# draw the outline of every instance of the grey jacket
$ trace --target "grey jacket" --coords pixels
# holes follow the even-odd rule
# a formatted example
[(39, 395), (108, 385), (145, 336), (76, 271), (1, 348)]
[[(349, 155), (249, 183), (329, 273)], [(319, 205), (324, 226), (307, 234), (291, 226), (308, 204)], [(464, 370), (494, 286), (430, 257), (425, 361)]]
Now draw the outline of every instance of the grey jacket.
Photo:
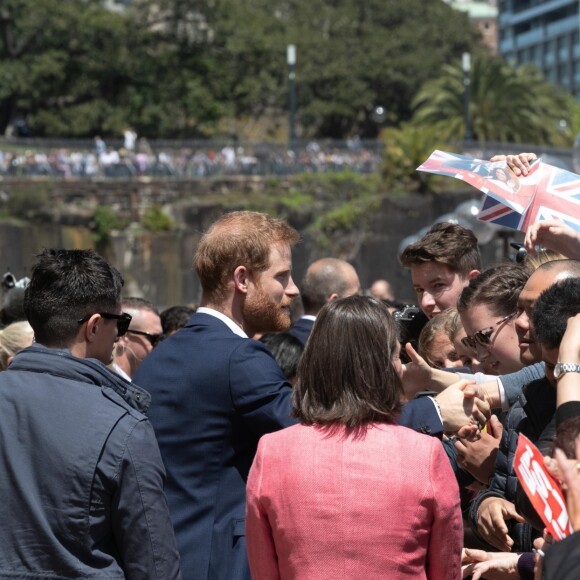
[(180, 578), (179, 559), (163, 488), (165, 473), (152, 427), (145, 415), (150, 399), (146, 392), (116, 376), (97, 360), (75, 358), (67, 351), (35, 345), (17, 354), (7, 371), (0, 373), (0, 535), (0, 578), (42, 579), (149, 579), (170, 580)]

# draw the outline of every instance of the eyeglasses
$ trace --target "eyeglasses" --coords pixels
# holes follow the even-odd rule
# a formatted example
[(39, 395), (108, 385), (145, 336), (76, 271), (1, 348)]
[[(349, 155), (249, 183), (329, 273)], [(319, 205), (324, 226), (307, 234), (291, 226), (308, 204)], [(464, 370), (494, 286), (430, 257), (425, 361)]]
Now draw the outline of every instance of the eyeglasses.
[(153, 348), (161, 341), (165, 338), (165, 334), (152, 334), (144, 331), (134, 330), (131, 329), (126, 332), (129, 334), (133, 334), (145, 337), (151, 345)]
[[(124, 335), (128, 330), (132, 317), (130, 314), (126, 313), (119, 314), (115, 314), (103, 312), (98, 313), (103, 319), (111, 319), (117, 321), (117, 336), (120, 337)], [(89, 314), (82, 318), (77, 321), (79, 325), (85, 322), (90, 319), (93, 314)]]
[(492, 335), (495, 329), (494, 327), (500, 325), (516, 316), (517, 312), (514, 312), (496, 322), (494, 326), (491, 326), (476, 332), (474, 335), (463, 337), (461, 341), (463, 345), (474, 350), (476, 349), (477, 344), (484, 346), (490, 344)]

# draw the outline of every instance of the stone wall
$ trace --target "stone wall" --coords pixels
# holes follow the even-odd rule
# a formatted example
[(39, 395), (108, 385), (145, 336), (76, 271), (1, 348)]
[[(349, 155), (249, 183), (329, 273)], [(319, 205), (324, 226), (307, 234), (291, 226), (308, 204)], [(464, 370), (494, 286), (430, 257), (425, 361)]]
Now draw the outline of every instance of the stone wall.
[[(112, 233), (109, 245), (97, 248), (126, 276), (127, 294), (146, 296), (161, 307), (200, 300), (200, 287), (192, 267), (192, 257), (201, 233), (224, 211), (245, 208), (252, 193), (259, 192), (264, 188), (264, 178), (235, 177), (211, 180), (181, 181), (172, 180), (104, 181), (3, 180), (0, 184), (0, 197), (5, 200), (16, 192), (42, 187), (49, 202), (53, 221), (41, 224), (24, 223), (6, 219), (0, 223), (0, 274), (8, 268), (18, 277), (29, 272), (36, 253), (44, 247), (84, 248), (96, 246), (89, 227), (95, 207), (106, 204), (129, 221), (136, 222), (147, 206), (158, 205), (174, 218), (177, 227), (174, 231), (153, 233), (131, 226), (124, 231)], [(322, 249), (307, 227), (317, 216), (316, 208), (289, 217), (289, 221), (301, 232), (302, 242), (294, 249), (294, 279), (299, 282), (309, 262), (326, 254), (350, 260), (359, 273), (363, 287), (368, 287), (376, 278), (388, 278), (393, 284), (398, 297), (412, 300), (412, 293), (408, 274), (398, 263), (398, 246), (402, 239), (433, 223), (440, 215), (450, 212), (462, 201), (473, 197), (471, 191), (430, 197), (411, 195), (402, 197), (382, 196), (377, 210), (365, 218), (364, 226), (345, 232), (338, 232), (328, 247)], [(504, 241), (497, 240), (482, 248), (486, 263), (502, 258)], [(281, 192), (290, 187), (290, 181), (282, 180), (275, 185)]]

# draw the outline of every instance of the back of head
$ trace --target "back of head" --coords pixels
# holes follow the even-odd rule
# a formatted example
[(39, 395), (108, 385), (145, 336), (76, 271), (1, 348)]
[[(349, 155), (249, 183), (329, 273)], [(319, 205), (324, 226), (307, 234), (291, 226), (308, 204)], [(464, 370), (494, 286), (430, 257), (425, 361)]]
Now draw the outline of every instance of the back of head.
[(530, 273), (534, 271), (538, 268), (544, 264), (557, 260), (563, 260), (567, 259), (564, 255), (547, 249), (542, 249), (534, 255), (527, 253), (524, 258), (522, 263), (524, 267), (526, 267)]
[(566, 259), (553, 259), (539, 265), (530, 277), (539, 275), (548, 274), (554, 277), (558, 280), (562, 280), (566, 278), (571, 278), (580, 277), (580, 260)]
[(342, 425), (351, 428), (360, 427), (371, 422), (392, 422), (398, 414), (402, 392), (401, 382), (393, 361), (398, 350), (397, 325), (385, 306), (374, 298), (356, 295), (328, 303), (318, 315), (299, 365), (297, 385), (293, 393), (294, 414), (305, 424)]
[(239, 211), (226, 214), (216, 221), (202, 237), (196, 251), (194, 262), (196, 272), (200, 280), (204, 296), (214, 302), (220, 302), (226, 296), (230, 279), (235, 269), (241, 265), (246, 267), (250, 273), (261, 273), (269, 268), (269, 259), (271, 247), (278, 243), (293, 245), (300, 239), (298, 233), (284, 221), (262, 213), (246, 211)]
[(460, 295), (457, 305), (457, 309), (461, 314), (477, 304), (483, 304), (489, 307), (497, 316), (506, 316), (516, 311), (519, 294), (528, 279), (528, 270), (521, 265), (510, 263), (505, 263), (487, 269), (469, 282)]
[(481, 270), (481, 261), (477, 239), (472, 231), (457, 224), (445, 222), (435, 224), (420, 240), (406, 247), (400, 255), (400, 260), (403, 266), (410, 268), (414, 265), (418, 265), (428, 262), (436, 262), (446, 265), (453, 271), (464, 277), (468, 276), (471, 270)]
[(196, 312), (197, 308), (183, 305), (175, 305), (164, 310), (160, 313), (161, 323), (164, 335), (168, 336), (186, 325), (190, 317)]
[(146, 299), (139, 297), (122, 297), (122, 306), (123, 310), (150, 311), (159, 316), (159, 313), (157, 309), (154, 304)]
[(88, 315), (99, 312), (112, 312), (120, 303), (120, 295), (123, 284), (123, 279), (117, 270), (111, 266), (93, 250), (64, 250), (48, 249), (37, 256), (37, 262), (33, 268), (30, 282), (25, 291), (24, 308), (29, 322), (34, 330), (36, 341), (46, 346), (57, 348), (68, 348), (76, 336), (79, 329), (78, 321)]
[(378, 279), (373, 282), (369, 290), (369, 294), (374, 297), (378, 299), (387, 300), (394, 300), (394, 295), (391, 286), (387, 280), (382, 279)]
[(329, 297), (334, 293), (339, 297), (345, 297), (352, 286), (354, 277), (356, 277), (356, 273), (353, 267), (347, 262), (343, 260), (334, 258), (323, 258), (311, 264), (308, 268), (300, 286), (300, 293), (305, 314), (316, 315), (327, 302)]
[(293, 381), (296, 377), (298, 365), (304, 349), (303, 343), (292, 335), (286, 332), (280, 332), (278, 333), (268, 333), (261, 336), (259, 340), (266, 345), (280, 367), (284, 375), (289, 381)]
[(558, 349), (567, 326), (567, 320), (580, 312), (580, 277), (564, 279), (553, 285), (543, 292), (536, 301), (531, 314), (537, 341), (547, 349)]
[(0, 370), (5, 370), (11, 357), (24, 348), (31, 345), (34, 337), (33, 329), (27, 321), (18, 321), (10, 324), (0, 331)]

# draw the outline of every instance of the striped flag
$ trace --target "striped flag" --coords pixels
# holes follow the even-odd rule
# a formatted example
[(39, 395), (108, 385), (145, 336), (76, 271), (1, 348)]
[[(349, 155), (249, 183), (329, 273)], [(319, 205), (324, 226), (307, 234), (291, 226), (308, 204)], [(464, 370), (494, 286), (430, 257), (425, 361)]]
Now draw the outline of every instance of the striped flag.
[(516, 177), (505, 162), (492, 162), (441, 151), (435, 151), (417, 170), (432, 173), (451, 176), (464, 181), (484, 193), (482, 208), (478, 216), (480, 220), (525, 232), (529, 225), (541, 220), (560, 219), (575, 230), (580, 231), (580, 176), (536, 159), (531, 163), (528, 175), (524, 177)]

